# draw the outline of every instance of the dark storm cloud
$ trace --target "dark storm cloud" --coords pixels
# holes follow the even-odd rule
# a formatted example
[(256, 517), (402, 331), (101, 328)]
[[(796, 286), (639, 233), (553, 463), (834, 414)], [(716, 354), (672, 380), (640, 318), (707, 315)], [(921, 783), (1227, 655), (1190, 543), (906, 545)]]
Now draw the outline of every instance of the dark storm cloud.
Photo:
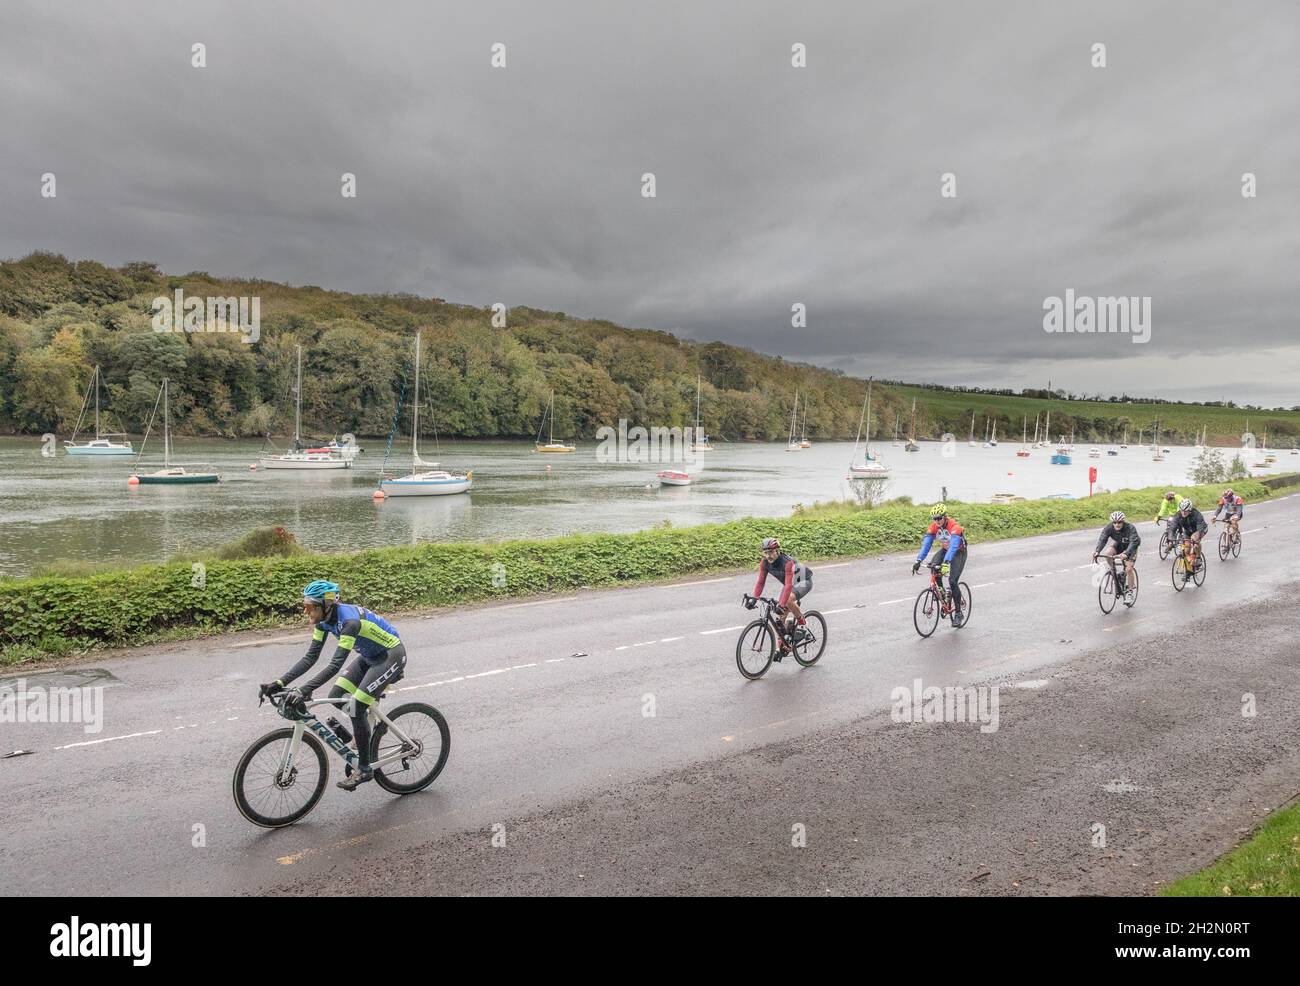
[[(1080, 390), (1220, 387), (1223, 353), (1269, 352), (1255, 373), (1233, 372), (1235, 398), (1300, 403), (1287, 389), (1300, 361), (1293, 339), (1300, 159), (1299, 13), (1293, 3), (904, 3), (867, 5), (751, 3), (384, 3), (9, 3), (0, 11), (1, 253), (14, 257), (40, 247), (113, 263), (150, 258), (172, 272), (199, 269), (364, 291), (409, 291), (477, 304), (524, 304), (735, 342), (868, 374), (1014, 386), (1052, 381)], [(1051, 336), (1041, 330), (1043, 298), (1071, 289), (1085, 295), (1151, 295), (1154, 338)], [(1260, 198), (1245, 201), (1238, 190), (1242, 171), (1259, 175)], [(808, 305), (809, 330), (790, 330), (790, 305)], [(58, 175), (58, 200), (38, 197), (39, 175)], [(508, 69), (489, 68), (489, 47), (508, 44)], [(340, 198), (339, 175), (357, 174), (359, 198)], [(207, 44), (208, 68), (189, 67), (190, 44)], [(1089, 67), (1092, 43), (1107, 43), (1108, 68)], [(942, 173), (956, 173), (958, 198), (939, 198)], [(790, 68), (792, 43), (808, 45), (808, 68)], [(658, 198), (639, 196), (641, 173), (656, 174)]]

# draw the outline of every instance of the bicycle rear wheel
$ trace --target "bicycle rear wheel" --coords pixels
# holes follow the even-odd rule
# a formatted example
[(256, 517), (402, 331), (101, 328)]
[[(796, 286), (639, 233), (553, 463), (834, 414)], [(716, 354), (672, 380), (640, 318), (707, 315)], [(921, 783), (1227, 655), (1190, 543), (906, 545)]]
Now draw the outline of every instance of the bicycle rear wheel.
[(1113, 610), (1116, 603), (1117, 591), (1116, 581), (1113, 571), (1107, 570), (1103, 575), (1098, 590), (1099, 605), (1103, 613), (1109, 615)]
[(1233, 538), (1232, 547), (1232, 554), (1234, 558), (1239, 557), (1242, 549), (1242, 538), (1240, 532), (1237, 532)]
[(937, 628), (940, 618), (941, 606), (937, 591), (931, 586), (923, 590), (918, 596), (914, 605), (914, 625), (919, 635), (923, 638), (927, 638), (933, 634)]
[(824, 617), (818, 611), (810, 611), (804, 614), (807, 625), (805, 629), (809, 635), (793, 647), (793, 654), (797, 663), (804, 667), (809, 667), (816, 663), (824, 651), (827, 638), (827, 626)]
[(449, 727), (443, 715), (435, 708), (425, 703), (413, 702), (399, 706), (387, 716), (409, 739), (409, 743), (403, 742), (382, 720), (376, 725), (371, 742), (371, 763), (377, 763), (381, 758), (401, 752), (404, 756), (375, 770), (375, 781), (385, 790), (398, 794), (414, 793), (428, 786), (438, 777), (447, 762), (450, 746)]
[(1135, 604), (1137, 599), (1139, 588), (1139, 579), (1137, 571), (1135, 567), (1127, 582), (1127, 587), (1129, 591), (1124, 598), (1124, 603), (1128, 608), (1132, 608)]
[(736, 647), (736, 662), (741, 675), (750, 680), (761, 678), (771, 665), (775, 649), (775, 635), (772, 629), (765, 621), (755, 620), (743, 630)]
[(969, 622), (973, 606), (973, 594), (969, 586), (965, 581), (959, 582), (962, 599), (962, 620), (957, 628), (964, 628)]
[(235, 770), (232, 785), (235, 802), (241, 815), (254, 824), (269, 828), (285, 827), (306, 816), (316, 805), (324, 792), (329, 772), (325, 749), (314, 735), (304, 732), (288, 777), (279, 776), (287, 744), (293, 741), (294, 728), (284, 728), (267, 734), (257, 741), (245, 752)]

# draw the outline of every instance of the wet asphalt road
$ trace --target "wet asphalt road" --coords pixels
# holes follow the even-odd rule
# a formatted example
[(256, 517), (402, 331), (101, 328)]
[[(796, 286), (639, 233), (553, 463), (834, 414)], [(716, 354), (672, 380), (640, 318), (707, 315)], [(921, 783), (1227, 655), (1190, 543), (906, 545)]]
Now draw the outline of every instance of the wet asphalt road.
[[(447, 769), (428, 791), (399, 799), (371, 785), (352, 795), (331, 787), (310, 817), (284, 831), (257, 830), (238, 815), (230, 794), (230, 776), (245, 747), (281, 721), (256, 703), (255, 684), (283, 672), (307, 645), (306, 632), (244, 633), (96, 658), (121, 684), (105, 689), (102, 732), (71, 724), (0, 724), (0, 750), (35, 749), (34, 755), (0, 761), (0, 890), (7, 894), (291, 893), (348, 888), (415, 893), (1143, 893), (1229, 849), (1259, 817), (1300, 791), (1300, 618), (1280, 546), (1297, 535), (1294, 496), (1249, 507), (1242, 557), (1210, 564), (1205, 586), (1174, 593), (1150, 523), (1143, 524), (1142, 591), (1134, 611), (1100, 613), (1089, 560), (1096, 530), (972, 546), (965, 576), (976, 597), (970, 626), (921, 641), (912, 626), (912, 601), (923, 586), (903, 554), (818, 565), (812, 603), (831, 623), (827, 655), (811, 670), (784, 661), (757, 683), (740, 678), (733, 657), (752, 573), (649, 587), (597, 591), (395, 620), (412, 656), (400, 696), (435, 703), (452, 724), (452, 754)], [(998, 685), (998, 729), (982, 732), (978, 723), (894, 723), (891, 691), (925, 685)], [(1246, 694), (1254, 696), (1255, 716), (1241, 714)]]

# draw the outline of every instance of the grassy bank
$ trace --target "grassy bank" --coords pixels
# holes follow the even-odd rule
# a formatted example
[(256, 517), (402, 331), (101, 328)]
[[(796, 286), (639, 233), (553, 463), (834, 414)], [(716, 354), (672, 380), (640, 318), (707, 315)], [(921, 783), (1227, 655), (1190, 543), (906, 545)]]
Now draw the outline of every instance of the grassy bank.
[[(847, 508), (782, 519), (750, 519), (681, 529), (661, 528), (629, 534), (578, 535), (546, 541), (514, 541), (492, 544), (427, 544), (378, 549), (346, 554), (289, 554), (284, 556), (195, 560), (80, 576), (47, 576), (0, 583), (0, 663), (13, 664), (81, 651), (97, 646), (121, 646), (280, 624), (297, 619), (301, 587), (316, 577), (340, 582), (345, 596), (384, 613), (590, 587), (653, 581), (689, 573), (734, 570), (756, 564), (760, 538), (776, 534), (796, 556), (809, 562), (915, 548), (928, 519), (928, 507), (899, 504), (872, 510)], [(1110, 512), (1119, 508), (1141, 519), (1154, 513), (1163, 486), (1072, 500), (1041, 500), (1009, 505), (954, 504), (953, 511), (968, 532), (974, 552), (983, 542), (1102, 524)], [(1251, 503), (1272, 494), (1262, 483), (1237, 483)], [(1187, 488), (1187, 493), (1204, 505), (1218, 498), (1218, 487)]]
[(1250, 839), (1202, 871), (1179, 880), (1162, 890), (1161, 896), (1300, 896), (1300, 804), (1295, 804), (1270, 816)]
[[(998, 434), (1007, 444), (1019, 441), (1023, 422), (1032, 436), (1036, 415), (1051, 414), (1052, 438), (1075, 431), (1075, 443), (1107, 443), (1119, 441), (1127, 427), (1131, 444), (1137, 442), (1139, 427), (1145, 431), (1144, 440), (1149, 442), (1154, 421), (1159, 418), (1164, 443), (1190, 444), (1196, 432), (1207, 428), (1209, 443), (1227, 448), (1238, 448), (1249, 423), (1249, 430), (1261, 440), (1266, 432), (1271, 447), (1290, 448), (1300, 435), (1300, 411), (1253, 410), (1206, 405), (1072, 400), (971, 393), (894, 383), (890, 388), (906, 400), (917, 399), (918, 434), (935, 439), (948, 430), (962, 440), (968, 436), (973, 412), (977, 438), (983, 438), (987, 417), (998, 421)], [(888, 422), (882, 423), (881, 434), (888, 434)]]

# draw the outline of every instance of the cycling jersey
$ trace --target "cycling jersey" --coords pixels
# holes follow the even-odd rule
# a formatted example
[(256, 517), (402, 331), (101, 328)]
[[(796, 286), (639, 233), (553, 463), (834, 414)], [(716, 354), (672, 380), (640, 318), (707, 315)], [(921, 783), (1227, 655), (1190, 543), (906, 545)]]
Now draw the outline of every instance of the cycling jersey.
[(1235, 516), (1239, 518), (1244, 517), (1244, 500), (1239, 496), (1234, 496), (1230, 502), (1225, 498), (1220, 498), (1214, 516), (1217, 519), (1222, 511), (1225, 519)]
[(1194, 508), (1185, 517), (1180, 513), (1175, 516), (1172, 522), (1171, 532), (1173, 537), (1190, 537), (1198, 533), (1202, 535), (1208, 530), (1208, 526), (1201, 512)]
[(315, 676), (304, 688), (313, 692), (338, 672), (352, 650), (368, 662), (373, 662), (402, 644), (396, 629), (379, 615), (365, 608), (349, 604), (337, 603), (331, 618), (315, 625), (312, 642), (307, 652), (279, 682), (286, 685), (310, 669), (320, 657), (327, 635), (332, 634), (338, 638), (338, 647), (326, 668)]
[(1108, 523), (1102, 531), (1096, 546), (1096, 553), (1101, 553), (1106, 547), (1108, 541), (1115, 543), (1117, 552), (1134, 557), (1141, 540), (1139, 533), (1135, 525), (1126, 521), (1118, 532), (1112, 523)]
[(963, 528), (950, 517), (945, 519), (941, 526), (936, 520), (931, 523), (923, 539), (917, 560), (923, 560), (937, 536), (946, 550), (943, 561), (950, 562), (959, 552), (964, 554), (967, 546)]
[(811, 589), (811, 570), (786, 554), (782, 553), (773, 562), (764, 557), (761, 561), (756, 585), (753, 594), (756, 597), (760, 595), (769, 575), (776, 577), (783, 584), (782, 593), (777, 604), (785, 608), (792, 593), (800, 600)]
[(1176, 515), (1178, 511), (1177, 504), (1177, 499), (1172, 500), (1162, 499), (1160, 508), (1156, 518), (1157, 521), (1167, 516)]

